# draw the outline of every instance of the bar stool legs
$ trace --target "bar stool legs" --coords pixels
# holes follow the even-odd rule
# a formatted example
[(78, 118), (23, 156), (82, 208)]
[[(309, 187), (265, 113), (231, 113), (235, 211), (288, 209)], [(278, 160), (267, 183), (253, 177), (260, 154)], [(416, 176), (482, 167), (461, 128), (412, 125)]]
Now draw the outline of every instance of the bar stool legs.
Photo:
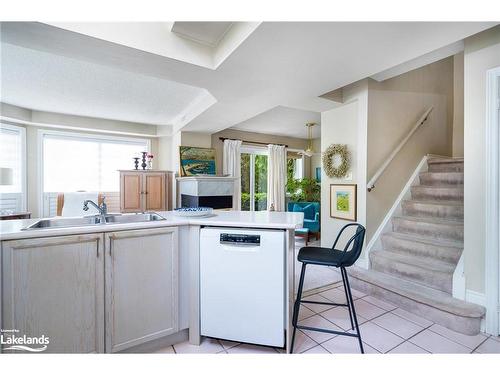
[(361, 338), (359, 327), (355, 310), (354, 302), (351, 291), (350, 287), (346, 270), (344, 267), (341, 267), (341, 272), (343, 272), (345, 282), (345, 286), (347, 290), (349, 296), (349, 300), (348, 304), (350, 304), (350, 313), (352, 310), (352, 318), (353, 318), (357, 336), (359, 342), (361, 353), (365, 354), (364, 353), (364, 350)]
[(292, 319), (293, 331), (290, 349), (290, 353), (293, 353), (294, 343), (297, 325), (301, 299), (304, 280), (305, 276), (306, 265), (307, 264), (303, 263), (301, 268), (301, 272), (300, 277), (298, 289), (296, 300), (294, 306), (293, 317)]
[[(306, 263), (302, 263), (297, 295), (294, 305), (294, 309), (292, 319), (293, 330), (290, 348), (290, 353), (293, 353), (295, 337), (297, 328), (301, 329), (347, 336), (358, 338), (361, 353), (365, 353), (362, 342), (353, 299), (347, 274), (345, 267), (339, 267), (341, 272), (344, 289), (346, 295), (347, 303), (345, 304), (331, 303), (326, 303), (314, 301), (308, 301), (302, 300), (303, 285), (305, 276)], [(336, 331), (313, 327), (309, 327), (298, 325), (298, 318), (301, 302), (305, 303), (320, 304), (335, 306), (344, 306), (348, 308), (352, 329), (356, 333), (351, 333), (340, 331)]]

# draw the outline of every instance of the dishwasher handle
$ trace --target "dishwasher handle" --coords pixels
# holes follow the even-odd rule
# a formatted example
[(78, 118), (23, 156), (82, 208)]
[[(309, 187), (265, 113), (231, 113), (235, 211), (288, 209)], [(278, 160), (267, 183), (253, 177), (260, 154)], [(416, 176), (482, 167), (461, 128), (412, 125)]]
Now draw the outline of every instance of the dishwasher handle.
[(220, 233), (220, 243), (227, 245), (248, 246), (260, 246), (261, 239), (260, 235), (239, 234), (227, 233)]

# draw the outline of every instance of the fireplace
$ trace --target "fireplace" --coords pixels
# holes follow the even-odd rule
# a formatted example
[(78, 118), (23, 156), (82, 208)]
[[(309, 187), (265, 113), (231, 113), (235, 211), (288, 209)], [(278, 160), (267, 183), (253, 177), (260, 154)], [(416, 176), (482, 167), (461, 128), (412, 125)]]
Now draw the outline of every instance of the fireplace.
[(217, 176), (192, 176), (188, 177), (181, 177), (177, 178), (177, 207), (210, 207), (214, 209), (236, 209), (237, 205), (234, 194), (238, 178)]

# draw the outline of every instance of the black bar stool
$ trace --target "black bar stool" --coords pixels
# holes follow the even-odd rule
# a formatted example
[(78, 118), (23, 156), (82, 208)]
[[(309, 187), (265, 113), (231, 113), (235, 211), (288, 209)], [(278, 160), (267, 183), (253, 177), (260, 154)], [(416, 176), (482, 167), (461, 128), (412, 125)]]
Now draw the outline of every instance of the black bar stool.
[[(364, 353), (364, 351), (356, 315), (354, 303), (347, 275), (346, 268), (354, 264), (361, 254), (365, 233), (365, 228), (361, 225), (356, 223), (352, 223), (344, 226), (340, 231), (333, 245), (332, 249), (319, 247), (304, 247), (299, 250), (298, 259), (302, 264), (301, 272), (296, 301), (295, 301), (292, 321), (293, 327), (293, 332), (291, 344), (291, 354), (293, 352), (296, 329), (308, 330), (354, 337), (358, 337), (361, 353)], [(305, 271), (308, 264), (327, 266), (331, 266), (340, 268), (347, 304), (330, 303), (302, 300), (302, 292), (305, 275)], [(303, 326), (297, 324), (300, 306), (301, 303), (319, 304), (335, 306), (344, 306), (348, 307), (351, 327), (357, 333), (349, 333), (341, 331), (328, 330), (320, 328)], [(351, 226), (357, 227), (355, 233), (346, 244), (343, 250), (337, 250), (336, 246), (344, 231)], [(352, 243), (352, 247), (349, 251), (349, 249)]]

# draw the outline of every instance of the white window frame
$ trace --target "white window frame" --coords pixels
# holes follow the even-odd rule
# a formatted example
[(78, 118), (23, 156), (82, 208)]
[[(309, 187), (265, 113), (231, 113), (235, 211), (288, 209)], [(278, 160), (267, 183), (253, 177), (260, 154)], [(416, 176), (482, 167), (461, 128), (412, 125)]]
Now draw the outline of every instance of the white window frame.
[(240, 147), (240, 152), (241, 154), (245, 153), (250, 155), (250, 211), (255, 211), (255, 155), (264, 155), (268, 156), (268, 150), (266, 147), (262, 147), (245, 145)]
[(147, 146), (147, 152), (151, 153), (151, 139), (147, 138), (116, 136), (87, 133), (73, 132), (53, 130), (39, 129), (37, 134), (38, 154), (38, 161), (37, 168), (39, 172), (38, 180), (37, 184), (39, 204), (39, 212), (43, 214), (45, 208), (44, 205), (44, 162), (43, 158), (44, 152), (44, 136), (54, 136), (79, 139), (97, 140), (95, 141), (105, 140), (119, 143), (126, 142), (146, 142)]
[(499, 174), (500, 163), (500, 67), (498, 67), (487, 71), (486, 116), (487, 121), (485, 142), (486, 144), (486, 211), (485, 266), (485, 286), (486, 308), (485, 328), (487, 333), (499, 335), (500, 333), (500, 235), (498, 230), (500, 223), (500, 172)]
[[(21, 203), (21, 211), (27, 211), (27, 173), (26, 150), (26, 128), (24, 127), (9, 124), (3, 123), (5, 122), (0, 122), (0, 128), (6, 129), (14, 131), (19, 132), (21, 139), (21, 166), (22, 170), (21, 177), (21, 196), (22, 194)], [(10, 193), (5, 193), (5, 195), (12, 194)]]

